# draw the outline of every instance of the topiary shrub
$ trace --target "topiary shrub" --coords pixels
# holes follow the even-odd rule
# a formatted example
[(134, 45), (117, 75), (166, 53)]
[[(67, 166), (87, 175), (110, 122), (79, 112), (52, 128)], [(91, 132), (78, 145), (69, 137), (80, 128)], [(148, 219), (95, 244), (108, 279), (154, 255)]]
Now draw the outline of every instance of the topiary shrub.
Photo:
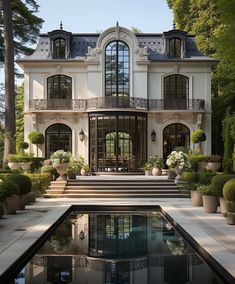
[(4, 179), (7, 181), (11, 181), (17, 185), (18, 185), (19, 189), (19, 195), (26, 194), (30, 192), (32, 188), (32, 184), (31, 179), (27, 176), (19, 174), (11, 174), (13, 175), (9, 175)]
[(196, 182), (198, 179), (198, 174), (194, 172), (187, 171), (183, 171), (182, 176), (183, 180), (187, 182)]
[(235, 203), (235, 178), (233, 178), (226, 182), (223, 188), (223, 195), (226, 200), (231, 202)]
[(212, 189), (211, 186), (212, 185), (200, 185), (197, 187), (197, 191), (198, 191), (203, 195), (211, 196), (215, 196), (215, 194)]
[(216, 174), (216, 172), (212, 170), (203, 170), (205, 171), (201, 171), (199, 174), (199, 183), (203, 185), (208, 185), (210, 184), (212, 179)]
[(14, 182), (10, 181), (6, 181), (8, 180), (1, 182), (0, 185), (0, 194), (1, 198), (3, 198), (4, 199), (13, 195), (17, 195), (19, 192), (19, 188)]
[(204, 131), (200, 129), (198, 129), (194, 131), (191, 136), (192, 142), (197, 144), (197, 143), (206, 141), (206, 135)]
[(212, 189), (216, 194), (218, 196), (222, 197), (223, 195), (223, 188), (226, 182), (232, 179), (233, 178), (235, 178), (235, 175), (224, 174), (220, 174), (215, 176), (211, 179), (211, 185)]
[(34, 132), (29, 133), (28, 138), (31, 143), (37, 145), (37, 158), (38, 156), (38, 145), (40, 145), (44, 144), (45, 138), (44, 140), (44, 136), (41, 132), (37, 131), (32, 131)]

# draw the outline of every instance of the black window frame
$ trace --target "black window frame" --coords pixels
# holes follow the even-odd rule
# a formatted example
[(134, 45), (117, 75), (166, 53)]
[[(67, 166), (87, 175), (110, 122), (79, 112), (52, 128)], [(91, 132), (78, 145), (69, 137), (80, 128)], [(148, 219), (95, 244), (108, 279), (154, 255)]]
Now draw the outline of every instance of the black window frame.
[[(47, 78), (47, 99), (72, 99), (72, 78), (69, 76), (61, 74), (57, 74)], [(62, 87), (64, 83), (65, 88), (62, 88)], [(58, 77), (58, 82), (56, 82), (56, 80)], [(51, 83), (52, 87), (50, 89), (50, 85)], [(68, 93), (66, 96), (67, 91), (68, 89)], [(49, 81), (52, 80), (52, 82)]]
[[(105, 48), (105, 96), (125, 97), (129, 97), (130, 95), (130, 53), (129, 46), (124, 42), (119, 40), (115, 40), (108, 43)], [(119, 67), (123, 62), (123, 73), (119, 73)], [(115, 56), (115, 60), (116, 61), (112, 62), (112, 59), (108, 60), (107, 59), (108, 54), (110, 57)], [(110, 66), (114, 65), (114, 68), (110, 67), (110, 73), (108, 73), (107, 67), (108, 63)], [(122, 79), (122, 85), (120, 82), (119, 74), (123, 74)], [(126, 50), (121, 50), (121, 45), (128, 49)], [(107, 80), (108, 75), (110, 75), (110, 80)], [(112, 84), (112, 80), (114, 80), (114, 84)], [(107, 49), (110, 48), (110, 50)], [(114, 54), (111, 53), (113, 52)], [(113, 73), (111, 72), (114, 71)], [(107, 83), (110, 82), (109, 84)]]
[[(58, 59), (65, 59), (66, 53), (66, 39), (63, 38), (63, 37), (59, 37), (53, 40), (53, 58)], [(58, 47), (57, 45), (58, 43)]]
[(181, 58), (181, 48), (182, 40), (180, 38), (174, 37), (169, 39), (169, 57), (172, 58)]

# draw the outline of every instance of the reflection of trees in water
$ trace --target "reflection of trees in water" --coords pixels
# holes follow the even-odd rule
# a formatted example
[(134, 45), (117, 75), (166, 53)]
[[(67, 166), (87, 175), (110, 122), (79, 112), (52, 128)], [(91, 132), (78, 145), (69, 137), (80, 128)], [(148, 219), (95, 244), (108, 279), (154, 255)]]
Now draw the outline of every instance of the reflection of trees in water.
[(176, 239), (178, 240), (166, 240), (166, 243), (168, 247), (173, 255), (184, 255), (188, 252), (188, 248), (187, 243), (181, 238)]

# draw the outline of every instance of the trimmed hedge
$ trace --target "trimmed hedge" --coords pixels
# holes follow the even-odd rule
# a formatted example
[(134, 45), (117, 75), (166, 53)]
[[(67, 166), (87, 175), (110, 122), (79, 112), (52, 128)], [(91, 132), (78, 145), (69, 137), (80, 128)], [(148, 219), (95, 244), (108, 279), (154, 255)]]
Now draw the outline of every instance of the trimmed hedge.
[(194, 172), (187, 171), (183, 171), (182, 176), (183, 180), (189, 182), (196, 182), (198, 179), (198, 174)]
[(48, 188), (49, 187), (51, 183), (52, 177), (50, 173), (42, 173), (38, 174), (34, 173), (36, 174), (27, 174), (27, 176), (31, 179), (32, 183), (32, 191), (35, 192), (36, 195), (39, 196), (45, 193)]
[(206, 170), (199, 172), (199, 183), (203, 185), (208, 185), (210, 184), (213, 177), (216, 176), (216, 172), (212, 170)]
[(19, 189), (18, 184), (17, 186), (14, 182), (10, 181), (4, 181), (0, 183), (0, 197), (4, 199), (13, 195), (15, 195), (19, 194)]
[(205, 132), (201, 129), (198, 129), (194, 131), (191, 136), (192, 140), (193, 143), (197, 143), (206, 141), (206, 136)]
[(5, 179), (5, 181), (11, 181), (16, 184), (19, 188), (19, 193), (20, 195), (29, 193), (30, 192), (32, 188), (32, 184), (31, 180), (28, 176), (20, 174), (10, 174), (12, 175), (8, 175)]
[(235, 178), (235, 175), (229, 174), (221, 174), (214, 176), (211, 181), (212, 190), (217, 194), (215, 195), (221, 196), (222, 198), (223, 194), (223, 188), (226, 182), (227, 182), (233, 178)]
[(224, 187), (223, 188), (223, 195), (226, 200), (231, 202), (235, 203), (235, 178), (232, 179), (225, 183)]

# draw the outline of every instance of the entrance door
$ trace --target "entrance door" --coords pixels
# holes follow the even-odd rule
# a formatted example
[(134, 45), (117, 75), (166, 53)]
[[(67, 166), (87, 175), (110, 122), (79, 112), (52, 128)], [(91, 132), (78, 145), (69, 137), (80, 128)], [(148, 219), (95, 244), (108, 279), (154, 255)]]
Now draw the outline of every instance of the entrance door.
[(97, 113), (95, 114), (90, 114), (90, 164), (92, 171), (107, 172), (117, 172), (138, 171), (146, 160), (146, 114), (114, 113), (106, 114)]
[(168, 155), (177, 147), (188, 147), (190, 144), (190, 132), (188, 128), (184, 125), (182, 124), (176, 123), (174, 124), (168, 125), (163, 131), (163, 157), (166, 161)]

